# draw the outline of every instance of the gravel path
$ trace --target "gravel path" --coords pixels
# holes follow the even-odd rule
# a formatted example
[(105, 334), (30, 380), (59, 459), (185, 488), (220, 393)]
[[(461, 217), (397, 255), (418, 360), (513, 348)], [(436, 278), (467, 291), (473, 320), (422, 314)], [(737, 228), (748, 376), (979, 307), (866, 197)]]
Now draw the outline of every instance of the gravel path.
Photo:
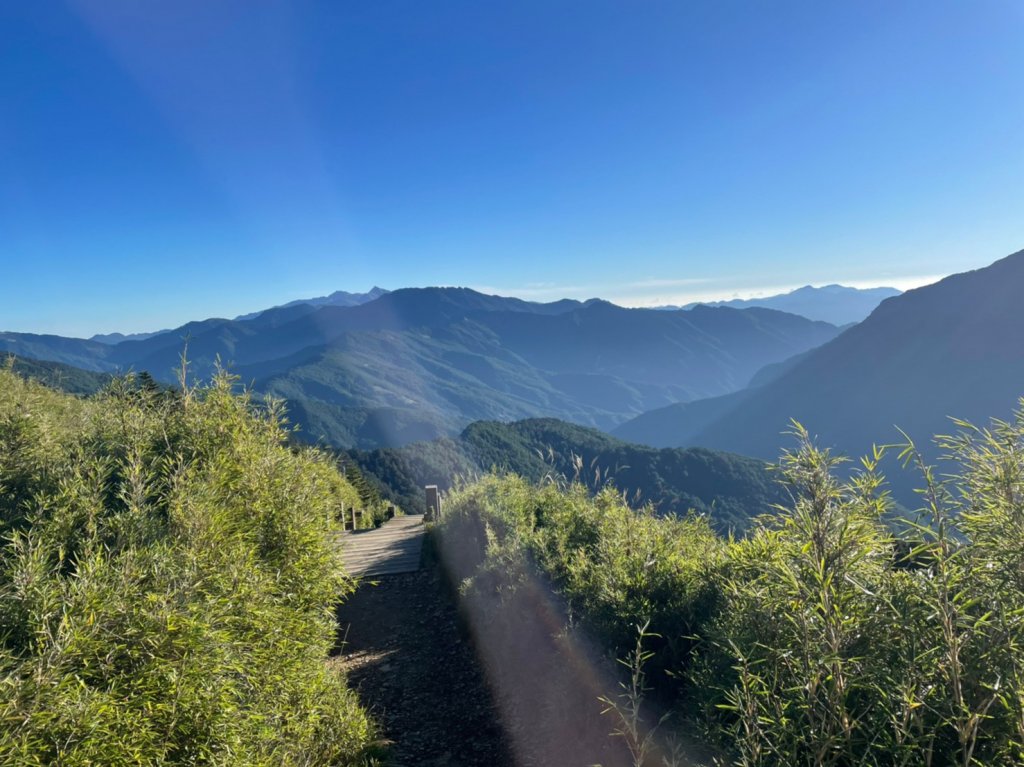
[(469, 642), (460, 634), (457, 611), (432, 568), (408, 574), (381, 577), (376, 584), (366, 582), (337, 610), (340, 630), (339, 657), (348, 674), (349, 683), (383, 729), (384, 736), (391, 742), (391, 757), (394, 767), (512, 767), (513, 763), (501, 729), (500, 719)]

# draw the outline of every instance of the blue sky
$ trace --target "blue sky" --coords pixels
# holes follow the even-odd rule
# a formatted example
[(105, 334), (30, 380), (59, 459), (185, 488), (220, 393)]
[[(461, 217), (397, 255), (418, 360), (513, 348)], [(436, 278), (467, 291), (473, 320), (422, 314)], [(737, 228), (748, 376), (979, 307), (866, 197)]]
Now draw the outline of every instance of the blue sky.
[(1024, 246), (1024, 7), (1017, 0), (957, 2), (551, 2), (137, 2), (133, 0), (35, 1), (0, 5), (0, 268), (5, 286), (0, 329), (71, 334), (156, 329), (207, 316), (230, 316), (299, 297), (379, 286), (458, 284), (536, 299), (600, 296), (635, 306), (751, 294), (810, 283), (911, 286), (940, 275), (981, 266)]

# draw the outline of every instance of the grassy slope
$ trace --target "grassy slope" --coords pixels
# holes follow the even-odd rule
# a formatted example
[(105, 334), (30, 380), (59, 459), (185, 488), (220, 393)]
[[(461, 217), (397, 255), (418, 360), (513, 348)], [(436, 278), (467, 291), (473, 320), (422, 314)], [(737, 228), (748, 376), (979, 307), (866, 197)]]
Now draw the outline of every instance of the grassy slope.
[[(797, 764), (926, 767), (1024, 764), (1024, 556), (1020, 544), (1024, 521), (1018, 489), (1024, 485), (1024, 409), (1011, 420), (965, 431), (942, 446), (951, 456), (947, 493), (938, 493), (912, 540), (897, 540), (885, 521), (888, 502), (871, 470), (845, 482), (837, 477), (838, 459), (814, 447), (805, 433), (779, 466), (792, 494), (776, 516), (761, 517), (747, 536), (731, 541), (715, 535), (703, 519), (663, 517), (630, 508), (615, 492), (592, 493), (582, 485), (533, 484), (513, 475), (488, 475), (449, 494), (440, 531), (441, 548), (498, 681), (515, 697), (524, 677), (533, 683), (517, 700), (520, 710), (542, 712), (533, 724), (540, 740), (554, 717), (538, 701), (569, 699), (559, 688), (564, 681), (578, 687), (595, 676), (575, 649), (594, 637), (613, 658), (633, 653), (634, 686), (649, 694), (642, 709), (649, 724), (666, 714), (660, 734), (681, 723), (683, 733), (705, 732), (724, 748), (724, 763), (747, 767), (786, 767)], [(634, 735), (629, 696), (614, 693), (606, 728), (624, 722), (618, 733), (635, 748), (644, 749), (643, 732)], [(655, 748), (669, 744), (655, 735), (647, 764), (662, 763)], [(545, 661), (537, 648), (554, 647), (558, 657)], [(544, 599), (549, 584), (558, 598)]]

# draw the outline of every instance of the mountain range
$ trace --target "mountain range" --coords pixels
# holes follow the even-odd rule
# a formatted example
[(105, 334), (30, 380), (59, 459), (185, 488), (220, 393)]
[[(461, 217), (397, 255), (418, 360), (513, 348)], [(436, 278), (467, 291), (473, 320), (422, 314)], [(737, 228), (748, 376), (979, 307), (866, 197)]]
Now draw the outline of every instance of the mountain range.
[[(770, 459), (789, 442), (783, 434), (790, 419), (798, 419), (825, 443), (853, 456), (869, 451), (872, 445), (901, 441), (897, 426), (908, 434), (935, 460), (939, 457), (928, 447), (932, 435), (953, 431), (952, 416), (983, 425), (992, 417), (1009, 418), (1024, 390), (1024, 314), (1020, 310), (1020, 297), (1024, 291), (1024, 250), (985, 268), (956, 275), (883, 301), (867, 319), (759, 381), (754, 386), (726, 396), (668, 406), (643, 415), (618, 427), (613, 433), (622, 438), (660, 446), (700, 445)], [(896, 475), (895, 486), (907, 483)]]
[[(791, 419), (800, 420), (826, 444), (852, 455), (900, 438), (897, 425), (925, 446), (933, 434), (951, 430), (950, 416), (981, 422), (992, 416), (1007, 417), (1024, 391), (1024, 319), (1016, 307), (1024, 285), (1024, 250), (984, 268), (884, 299), (865, 320), (847, 329), (772, 309), (695, 306), (687, 310), (625, 309), (601, 300), (536, 303), (457, 288), (427, 288), (327, 296), (261, 311), (242, 319), (208, 319), (146, 338), (113, 342), (0, 332), (0, 349), (17, 354), (25, 366), (42, 359), (100, 373), (146, 369), (159, 380), (171, 381), (186, 342), (193, 375), (206, 378), (220, 360), (258, 392), (285, 399), (305, 438), (341, 448), (376, 448), (457, 435), (474, 421), (515, 421), (546, 416), (611, 431), (617, 438), (658, 448), (699, 446), (772, 460), (789, 442), (784, 433)], [(70, 369), (59, 369), (60, 378), (78, 380)], [(81, 377), (83, 387), (103, 379)], [(57, 369), (36, 368), (44, 376)]]
[(118, 332), (103, 334), (96, 334), (91, 336), (89, 340), (110, 345), (115, 345), (124, 341), (137, 340), (145, 340), (165, 333), (172, 332), (168, 329), (164, 329), (160, 331), (125, 334)]
[[(390, 291), (375, 286), (369, 291), (365, 293), (352, 293), (340, 290), (325, 296), (294, 300), (278, 306), (270, 309), (281, 309), (299, 306), (319, 307), (324, 306), (356, 306), (373, 300)], [(118, 332), (92, 335), (89, 340), (111, 345), (115, 345), (125, 341), (140, 341), (173, 332), (170, 328), (157, 331), (126, 334)], [(235, 321), (245, 321), (254, 319), (269, 310), (265, 309), (235, 317)]]
[[(353, 293), (340, 290), (325, 296), (294, 300), (278, 306), (272, 307), (272, 310), (304, 305), (315, 307), (326, 306), (357, 306), (373, 300), (389, 292), (388, 290), (375, 286), (365, 293)], [(260, 310), (255, 312), (238, 316), (234, 319), (240, 321), (253, 319), (269, 310)]]
[(834, 284), (830, 284), (821, 287), (805, 286), (783, 294), (754, 298), (690, 303), (681, 307), (675, 306), (659, 307), (667, 310), (690, 309), (700, 306), (722, 306), (741, 309), (748, 308), (768, 308), (800, 315), (812, 319), (826, 321), (839, 326), (862, 321), (885, 299), (900, 295), (901, 291), (888, 287), (860, 289)]
[(287, 400), (294, 419), (302, 425), (307, 438), (338, 446), (376, 447), (453, 434), (475, 420), (511, 420), (547, 416), (607, 429), (655, 407), (728, 393), (743, 388), (760, 369), (831, 340), (839, 331), (834, 325), (772, 310), (698, 307), (685, 313), (623, 308), (604, 301), (536, 303), (480, 293), (464, 288), (400, 289), (351, 306), (302, 303), (273, 308), (243, 320), (211, 319), (195, 322), (152, 337), (109, 344), (90, 340), (18, 333), (0, 333), (0, 348), (23, 357), (60, 362), (96, 372), (147, 370), (158, 380), (173, 381), (185, 347), (193, 375), (206, 378), (221, 361), (258, 392)]

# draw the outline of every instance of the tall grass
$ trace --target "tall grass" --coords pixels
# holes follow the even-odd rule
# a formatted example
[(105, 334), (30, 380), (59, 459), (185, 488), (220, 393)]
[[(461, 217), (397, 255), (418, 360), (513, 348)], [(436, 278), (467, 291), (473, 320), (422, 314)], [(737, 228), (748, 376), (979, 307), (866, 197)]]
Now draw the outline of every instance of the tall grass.
[(645, 626), (644, 667), (660, 701), (725, 750), (731, 763), (747, 767), (871, 765), (938, 767), (1024, 764), (1024, 412), (982, 428), (958, 422), (956, 434), (937, 438), (950, 472), (939, 476), (910, 442), (897, 449), (907, 469), (921, 477), (920, 519), (898, 535), (885, 523), (893, 508), (878, 470), (881, 448), (850, 471), (831, 452), (817, 448), (802, 428), (795, 429), (796, 446), (778, 462), (779, 478), (790, 490), (790, 500), (774, 514), (759, 518), (743, 540), (722, 539), (700, 518), (656, 517), (650, 509), (636, 513), (611, 489), (592, 496), (577, 483), (531, 485), (514, 476), (491, 476), (453, 492), (446, 503), (445, 535), (478, 542), (477, 559), (464, 567), (468, 589), (515, 589), (529, 571), (551, 583), (569, 605), (573, 619), (601, 640), (611, 657), (635, 655), (636, 626)]
[(335, 637), (333, 606), (351, 587), (329, 538), (336, 510), (355, 493), (328, 460), (315, 451), (289, 449), (281, 413), (274, 408), (256, 410), (246, 395), (235, 394), (231, 378), (219, 374), (208, 387), (164, 392), (126, 378), (90, 400), (72, 398), (0, 370), (0, 762), (6, 765), (216, 764), (221, 765), (368, 764), (374, 729), (327, 658)]

